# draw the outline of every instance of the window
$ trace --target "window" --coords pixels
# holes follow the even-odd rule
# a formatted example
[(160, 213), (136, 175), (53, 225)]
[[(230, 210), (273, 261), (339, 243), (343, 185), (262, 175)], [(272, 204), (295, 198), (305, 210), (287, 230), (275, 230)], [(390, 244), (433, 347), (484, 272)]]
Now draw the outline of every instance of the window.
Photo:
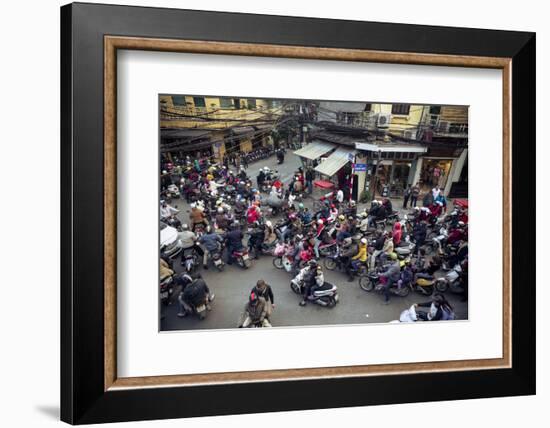
[(256, 107), (256, 100), (254, 99), (247, 99), (248, 110), (249, 109), (255, 109)]
[(174, 106), (180, 106), (185, 107), (187, 106), (185, 98), (185, 96), (172, 96), (172, 101)]
[(204, 97), (193, 97), (193, 99), (195, 107), (206, 107), (205, 101)]
[(228, 98), (220, 98), (220, 107), (225, 109), (229, 108), (233, 108), (233, 103), (232, 99)]
[(365, 112), (369, 112), (372, 111), (372, 104), (370, 103), (366, 103), (368, 104), (365, 104), (364, 112), (365, 110)]
[(441, 112), (441, 106), (430, 106), (429, 113), (431, 115), (439, 115)]
[(408, 115), (410, 110), (410, 105), (406, 104), (393, 104), (392, 107), (392, 114), (397, 115)]

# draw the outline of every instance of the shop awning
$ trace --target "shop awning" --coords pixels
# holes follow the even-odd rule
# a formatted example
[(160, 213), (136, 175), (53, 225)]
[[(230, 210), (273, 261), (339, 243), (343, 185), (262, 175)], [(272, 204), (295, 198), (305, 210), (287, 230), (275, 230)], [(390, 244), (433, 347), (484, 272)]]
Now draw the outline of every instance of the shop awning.
[(360, 150), (372, 151), (379, 152), (394, 152), (417, 153), (426, 153), (428, 148), (420, 145), (404, 144), (386, 144), (366, 143), (356, 142), (355, 147)]
[(352, 149), (346, 148), (338, 148), (338, 149), (316, 167), (315, 166), (315, 171), (328, 176), (332, 176), (336, 173), (347, 163), (353, 160), (355, 155), (357, 151)]
[(295, 155), (309, 159), (313, 160), (318, 158), (336, 147), (336, 145), (329, 143), (317, 141), (313, 141), (302, 148), (294, 152)]

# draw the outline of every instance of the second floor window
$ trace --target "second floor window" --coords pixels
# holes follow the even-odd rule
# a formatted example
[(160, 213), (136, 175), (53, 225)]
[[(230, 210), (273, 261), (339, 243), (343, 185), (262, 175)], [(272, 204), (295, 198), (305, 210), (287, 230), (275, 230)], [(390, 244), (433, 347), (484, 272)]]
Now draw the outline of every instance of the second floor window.
[(172, 101), (174, 106), (179, 107), (186, 107), (186, 101), (185, 96), (172, 96)]
[(392, 114), (397, 115), (408, 115), (410, 110), (410, 105), (406, 104), (392, 104)]
[(205, 101), (204, 97), (193, 97), (193, 99), (195, 107), (206, 107)]
[(232, 99), (228, 98), (220, 98), (220, 107), (223, 108), (233, 108), (233, 103)]

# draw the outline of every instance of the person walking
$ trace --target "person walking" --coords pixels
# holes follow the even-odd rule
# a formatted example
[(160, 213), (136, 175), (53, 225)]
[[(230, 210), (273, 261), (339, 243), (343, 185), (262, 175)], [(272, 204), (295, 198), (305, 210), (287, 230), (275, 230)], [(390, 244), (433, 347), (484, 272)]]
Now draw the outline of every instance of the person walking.
[[(403, 207), (405, 210), (407, 207), (407, 206), (409, 199), (411, 195), (411, 187), (409, 186), (408, 185), (404, 192)], [(411, 203), (412, 205), (412, 200)]]
[(314, 176), (313, 169), (309, 167), (306, 170), (305, 175), (305, 179), (308, 192), (310, 195), (313, 191), (313, 184)]
[(419, 183), (416, 183), (410, 190), (410, 194), (411, 202), (410, 204), (411, 208), (417, 206), (417, 200), (420, 192), (420, 188)]

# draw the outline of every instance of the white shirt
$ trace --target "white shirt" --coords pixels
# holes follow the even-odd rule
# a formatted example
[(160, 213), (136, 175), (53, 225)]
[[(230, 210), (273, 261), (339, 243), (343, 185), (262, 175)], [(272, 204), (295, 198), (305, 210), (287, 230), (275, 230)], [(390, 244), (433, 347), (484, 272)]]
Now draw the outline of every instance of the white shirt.
[(338, 190), (336, 197), (337, 201), (340, 203), (342, 203), (344, 198), (344, 194), (342, 190)]
[(160, 209), (160, 214), (161, 218), (167, 218), (171, 216), (173, 214), (175, 214), (179, 212), (180, 211), (174, 208), (169, 205), (168, 205), (165, 207), (161, 206)]

